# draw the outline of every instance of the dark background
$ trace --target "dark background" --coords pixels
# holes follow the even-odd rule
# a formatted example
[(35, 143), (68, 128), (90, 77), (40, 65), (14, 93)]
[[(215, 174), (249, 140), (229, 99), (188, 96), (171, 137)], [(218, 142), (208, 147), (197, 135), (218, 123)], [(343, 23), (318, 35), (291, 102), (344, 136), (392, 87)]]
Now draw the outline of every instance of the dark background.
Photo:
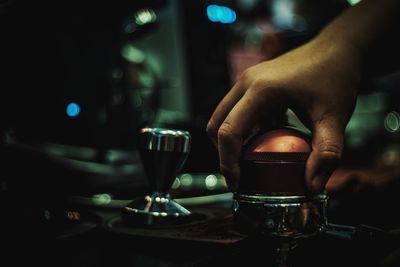
[[(341, 11), (350, 6), (351, 1), (321, 1), (311, 0), (275, 1), (271, 0), (243, 1), (204, 0), (200, 1), (157, 0), (145, 1), (48, 1), (0, 0), (0, 194), (1, 212), (5, 220), (4, 232), (11, 236), (5, 243), (12, 251), (29, 251), (44, 237), (43, 253), (27, 253), (32, 261), (52, 265), (62, 260), (66, 266), (87, 266), (117, 263), (122, 266), (145, 265), (170, 266), (198, 266), (228, 262), (234, 264), (237, 260), (243, 264), (248, 261), (235, 255), (242, 250), (255, 259), (262, 258), (262, 251), (249, 244), (231, 248), (216, 248), (207, 244), (173, 242), (178, 249), (193, 248), (192, 252), (179, 258), (161, 250), (171, 244), (164, 240), (133, 239), (139, 251), (126, 258), (128, 251), (122, 244), (109, 251), (108, 247), (133, 241), (127, 237), (115, 236), (98, 228), (92, 233), (55, 241), (53, 237), (76, 228), (63, 221), (63, 209), (71, 209), (70, 196), (91, 199), (105, 194), (113, 200), (129, 200), (150, 190), (139, 158), (137, 138), (138, 130), (144, 126), (167, 127), (188, 130), (192, 136), (191, 153), (181, 173), (191, 174), (204, 185), (184, 192), (187, 196), (228, 192), (225, 186), (213, 191), (205, 188), (203, 181), (208, 174), (219, 174), (218, 155), (205, 132), (207, 122), (218, 103), (229, 90), (242, 70), (251, 65), (277, 56), (308, 41)], [(346, 131), (346, 146), (341, 167), (351, 171), (344, 176), (340, 190), (333, 186), (331, 214), (333, 220), (346, 224), (370, 224), (387, 229), (398, 228), (398, 183), (400, 161), (399, 68), (396, 54), (388, 61), (382, 60), (395, 42), (379, 47), (376, 58), (371, 58), (366, 71), (356, 109)], [(343, 256), (332, 262), (330, 266), (343, 264), (348, 258), (354, 265), (366, 249), (352, 244), (324, 240), (318, 242), (329, 247), (342, 247), (337, 253)], [(236, 19), (230, 23), (212, 22), (206, 8), (213, 4), (228, 7), (235, 11)], [(78, 103), (82, 109), (76, 118), (66, 115), (67, 105), (72, 102)], [(141, 13), (156, 15), (151, 21), (142, 25), (137, 19)], [(160, 242), (153, 254), (138, 244)], [(78, 207), (85, 222), (101, 223), (86, 214), (86, 208)], [(46, 210), (55, 216), (50, 223), (43, 219)], [(285, 19), (282, 8), (287, 8), (291, 17)], [(298, 123), (295, 116), (288, 114), (289, 121)], [(26, 260), (9, 257), (17, 263)], [(211, 254), (203, 258), (202, 249)], [(319, 249), (312, 242), (309, 249)], [(269, 264), (272, 254), (267, 254)]]

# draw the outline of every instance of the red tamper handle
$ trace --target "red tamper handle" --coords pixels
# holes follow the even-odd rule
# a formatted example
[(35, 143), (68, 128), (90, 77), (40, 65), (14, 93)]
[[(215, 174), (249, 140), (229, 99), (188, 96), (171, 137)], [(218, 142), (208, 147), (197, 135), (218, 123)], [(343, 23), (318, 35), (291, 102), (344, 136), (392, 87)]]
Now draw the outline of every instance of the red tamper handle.
[(274, 130), (261, 134), (250, 140), (244, 149), (241, 162), (241, 177), (238, 191), (241, 193), (252, 194), (268, 194), (301, 195), (309, 193), (306, 186), (304, 176), (306, 162), (312, 149), (310, 143), (310, 137), (306, 134), (294, 128), (284, 128)]

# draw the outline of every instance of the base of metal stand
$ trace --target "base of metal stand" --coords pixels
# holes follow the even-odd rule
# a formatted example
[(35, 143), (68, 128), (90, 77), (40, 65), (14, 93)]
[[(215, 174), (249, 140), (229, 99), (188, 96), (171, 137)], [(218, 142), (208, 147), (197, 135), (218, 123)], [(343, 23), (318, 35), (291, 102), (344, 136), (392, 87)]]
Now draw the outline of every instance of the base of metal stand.
[(165, 194), (156, 192), (151, 195), (148, 195), (134, 200), (123, 209), (123, 218), (127, 223), (142, 226), (150, 226), (159, 227), (183, 223), (187, 223), (187, 221), (191, 216), (191, 212), (170, 198), (169, 194)]

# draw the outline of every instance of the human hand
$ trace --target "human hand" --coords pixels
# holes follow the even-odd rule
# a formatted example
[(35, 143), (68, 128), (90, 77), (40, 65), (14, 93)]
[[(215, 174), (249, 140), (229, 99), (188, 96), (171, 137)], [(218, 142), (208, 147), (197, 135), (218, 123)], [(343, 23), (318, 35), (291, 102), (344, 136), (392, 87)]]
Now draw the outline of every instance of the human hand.
[(236, 191), (240, 175), (239, 160), (242, 147), (247, 137), (261, 124), (268, 124), (268, 120), (277, 115), (277, 111), (283, 108), (291, 108), (305, 125), (312, 131), (312, 151), (306, 165), (305, 178), (309, 190), (316, 193), (322, 191), (329, 177), (335, 168), (342, 154), (344, 130), (354, 109), (361, 69), (360, 54), (357, 49), (350, 44), (340, 40), (333, 41), (317, 38), (308, 43), (277, 58), (259, 64), (247, 69), (229, 92), (219, 104), (211, 117), (207, 126), (207, 132), (219, 151), (220, 168), (231, 190)]

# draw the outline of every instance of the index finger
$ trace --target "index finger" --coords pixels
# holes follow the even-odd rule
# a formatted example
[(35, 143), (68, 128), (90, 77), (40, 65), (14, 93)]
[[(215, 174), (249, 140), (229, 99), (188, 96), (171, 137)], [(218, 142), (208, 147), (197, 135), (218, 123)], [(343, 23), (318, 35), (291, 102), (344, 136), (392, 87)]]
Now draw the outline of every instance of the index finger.
[(265, 105), (269, 101), (272, 103), (272, 98), (266, 95), (262, 96), (257, 94), (256, 90), (247, 90), (243, 97), (236, 104), (221, 125), (218, 132), (218, 146), (221, 172), (225, 177), (230, 188), (233, 190), (237, 189), (240, 176), (240, 172), (239, 161), (243, 144), (243, 141), (252, 130), (253, 126), (257, 123), (262, 114), (266, 114), (272, 110), (273, 105)]
[(222, 100), (218, 105), (210, 119), (207, 126), (207, 132), (209, 136), (213, 142), (216, 147), (218, 147), (218, 131), (221, 125), (231, 110), (240, 99), (243, 95), (243, 91), (241, 88), (240, 82), (237, 82), (228, 93)]

